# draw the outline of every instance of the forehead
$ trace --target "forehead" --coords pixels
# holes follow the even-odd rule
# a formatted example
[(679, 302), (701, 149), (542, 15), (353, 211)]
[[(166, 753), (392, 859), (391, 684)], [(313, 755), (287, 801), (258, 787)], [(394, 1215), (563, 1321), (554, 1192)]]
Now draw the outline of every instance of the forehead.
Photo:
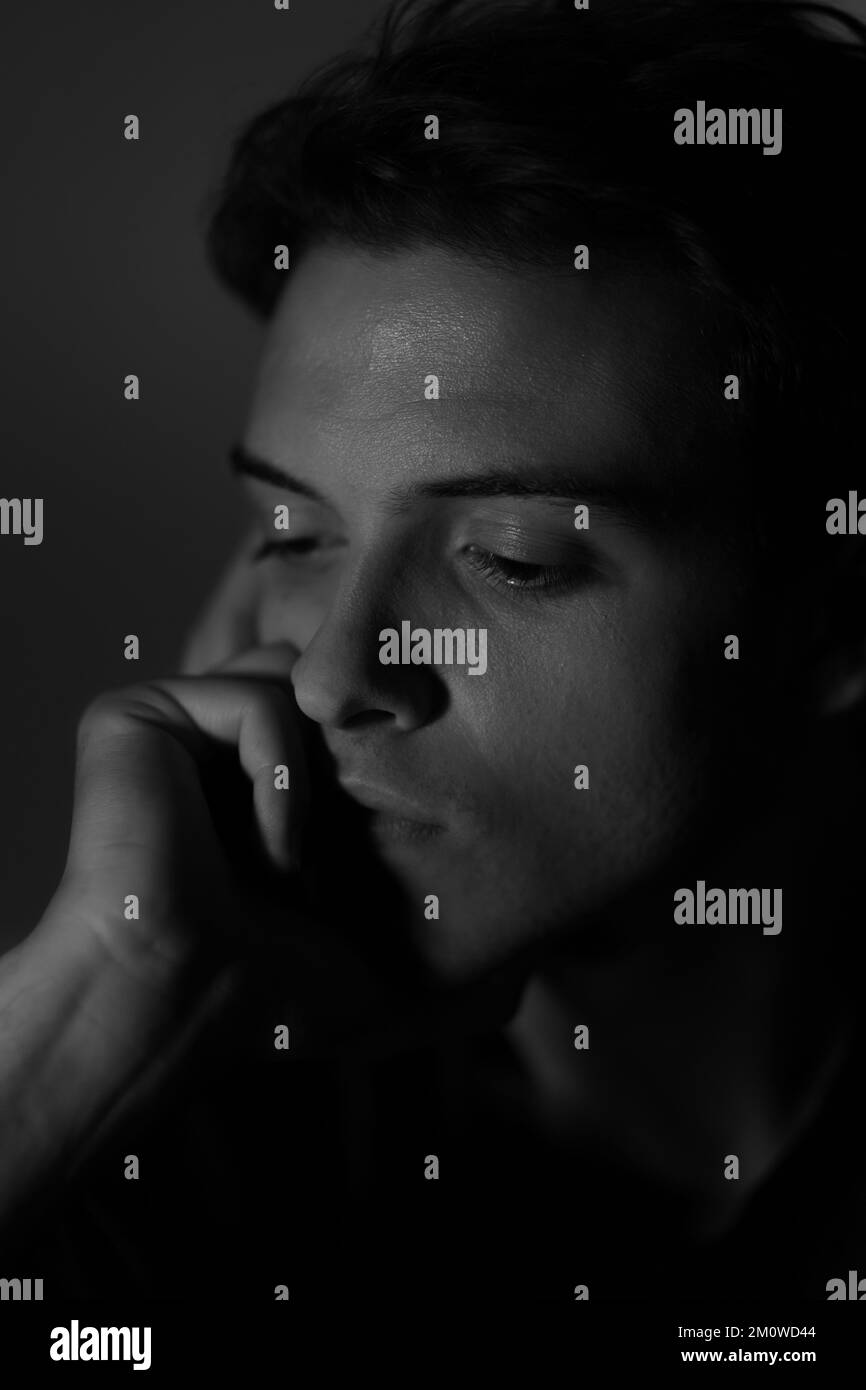
[[(379, 463), (398, 452), (403, 460), (435, 449), (439, 469), (449, 464), (449, 444), (503, 457), (543, 449), (579, 463), (584, 455), (595, 465), (610, 453), (672, 469), (700, 435), (714, 437), (724, 422), (722, 379), (726, 369), (716, 336), (706, 329), (706, 311), (671, 277), (642, 267), (609, 273), (492, 268), (432, 246), (377, 255), (346, 245), (328, 245), (309, 252), (295, 267), (269, 327), (246, 442), (276, 462), (298, 464), (295, 451), (355, 449), (358, 461), (366, 445), (379, 452)], [(439, 399), (429, 400), (424, 389), (437, 377)]]

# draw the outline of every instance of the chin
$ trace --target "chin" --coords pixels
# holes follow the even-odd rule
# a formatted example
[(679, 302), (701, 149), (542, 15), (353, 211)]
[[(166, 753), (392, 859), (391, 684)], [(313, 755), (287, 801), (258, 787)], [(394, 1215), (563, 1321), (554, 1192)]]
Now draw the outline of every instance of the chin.
[(408, 930), (411, 947), (422, 972), (434, 986), (455, 987), (478, 981), (513, 961), (521, 943), (506, 937), (499, 921), (479, 922), (476, 916), (461, 912), (457, 917), (449, 916), (449, 920), (413, 920)]

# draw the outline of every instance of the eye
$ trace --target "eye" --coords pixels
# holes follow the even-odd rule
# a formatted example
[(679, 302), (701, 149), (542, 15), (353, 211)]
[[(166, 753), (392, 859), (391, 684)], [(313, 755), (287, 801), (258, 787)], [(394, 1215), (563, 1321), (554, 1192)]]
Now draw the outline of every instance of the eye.
[(512, 591), (559, 591), (576, 587), (586, 580), (589, 571), (585, 568), (523, 563), (471, 544), (464, 551), (472, 568), (496, 585)]
[(252, 563), (258, 563), (273, 555), (285, 560), (301, 558), (332, 547), (335, 543), (318, 536), (309, 536), (292, 539), (267, 539), (257, 548), (252, 557)]

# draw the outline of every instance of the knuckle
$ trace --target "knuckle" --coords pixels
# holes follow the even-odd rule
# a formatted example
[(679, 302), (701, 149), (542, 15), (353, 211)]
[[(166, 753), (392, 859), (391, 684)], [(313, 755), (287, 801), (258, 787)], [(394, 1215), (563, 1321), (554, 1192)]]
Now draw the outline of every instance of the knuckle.
[(113, 692), (103, 692), (89, 702), (78, 721), (78, 746), (83, 746), (96, 734), (112, 724), (119, 717), (118, 696)]
[(77, 740), (80, 751), (95, 738), (102, 739), (130, 732), (131, 726), (136, 719), (152, 718), (156, 715), (176, 714), (176, 707), (169, 696), (155, 684), (138, 684), (104, 692), (91, 699), (78, 721)]

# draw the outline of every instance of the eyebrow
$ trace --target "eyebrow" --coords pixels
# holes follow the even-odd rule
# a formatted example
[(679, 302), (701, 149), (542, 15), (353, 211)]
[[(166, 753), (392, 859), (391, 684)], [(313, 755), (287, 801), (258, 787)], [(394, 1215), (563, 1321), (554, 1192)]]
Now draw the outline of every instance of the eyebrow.
[(290, 490), (324, 505), (328, 505), (325, 497), (313, 487), (294, 477), (285, 470), (257, 457), (238, 443), (230, 448), (228, 458), (230, 469), (236, 475), (247, 476), (285, 490)]
[(416, 497), (467, 497), (472, 498), (497, 497), (532, 498), (585, 503), (606, 511), (637, 527), (645, 528), (656, 518), (649, 494), (643, 495), (636, 489), (628, 493), (601, 481), (577, 474), (571, 470), (554, 468), (533, 473), (522, 472), (518, 474), (496, 469), (475, 475), (418, 484), (405, 489), (393, 489), (388, 498), (398, 507)]
[[(602, 482), (575, 475), (571, 470), (553, 469), (530, 474), (518, 474), (503, 470), (490, 470), (479, 474), (424, 482), (390, 489), (386, 496), (392, 510), (401, 511), (418, 498), (527, 498), (577, 500), (604, 510), (637, 529), (647, 529), (658, 522), (668, 509), (669, 501), (635, 485), (626, 492)], [(229, 458), (232, 471), (298, 494), (326, 506), (332, 505), (324, 495), (286, 470), (256, 456), (239, 443), (230, 449)]]

